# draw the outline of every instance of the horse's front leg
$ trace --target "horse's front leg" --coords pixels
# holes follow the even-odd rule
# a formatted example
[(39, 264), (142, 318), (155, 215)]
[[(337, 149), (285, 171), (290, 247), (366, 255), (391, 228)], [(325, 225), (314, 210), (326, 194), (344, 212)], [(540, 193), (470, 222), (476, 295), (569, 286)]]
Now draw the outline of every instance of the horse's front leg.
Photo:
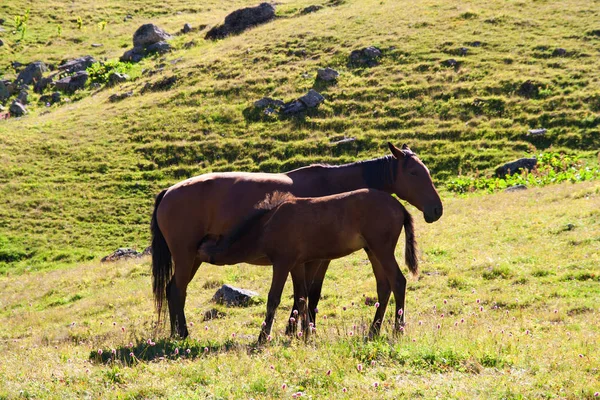
[(305, 265), (298, 265), (290, 271), (292, 278), (294, 289), (294, 304), (298, 305), (292, 312), (292, 316), (290, 317), (286, 333), (291, 334), (295, 334), (298, 322), (301, 321), (301, 327), (303, 335), (306, 337), (308, 334), (309, 323), (311, 322), (309, 313), (308, 312), (308, 298), (307, 300), (308, 290), (305, 278)]
[(271, 286), (268, 296), (266, 315), (265, 320), (262, 325), (261, 331), (257, 343), (262, 344), (266, 342), (270, 335), (276, 310), (280, 303), (282, 294), (288, 274), (294, 266), (294, 263), (274, 260), (273, 267), (273, 274)]

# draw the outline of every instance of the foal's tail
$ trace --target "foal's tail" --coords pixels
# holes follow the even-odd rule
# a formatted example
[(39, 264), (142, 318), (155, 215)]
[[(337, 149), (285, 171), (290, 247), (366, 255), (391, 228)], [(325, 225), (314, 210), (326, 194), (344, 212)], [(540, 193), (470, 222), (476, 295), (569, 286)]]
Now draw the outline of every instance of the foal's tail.
[(419, 272), (417, 252), (417, 245), (414, 233), (414, 226), (413, 219), (409, 212), (404, 208), (404, 217), (405, 239), (405, 262), (409, 269), (412, 274), (416, 276)]
[(156, 198), (151, 223), (152, 242), (151, 246), (152, 252), (152, 262), (153, 290), (156, 308), (158, 315), (159, 323), (166, 310), (163, 310), (163, 305), (166, 295), (166, 288), (168, 281), (172, 275), (172, 259), (170, 250), (157, 222), (157, 210), (167, 190), (163, 190)]

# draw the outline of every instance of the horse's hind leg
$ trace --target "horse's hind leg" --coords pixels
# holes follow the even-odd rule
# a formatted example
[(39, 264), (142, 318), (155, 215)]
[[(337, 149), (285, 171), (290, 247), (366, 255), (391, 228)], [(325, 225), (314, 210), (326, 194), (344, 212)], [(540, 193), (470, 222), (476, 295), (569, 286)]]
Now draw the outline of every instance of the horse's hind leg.
[(288, 327), (286, 330), (286, 334), (295, 334), (298, 320), (301, 321), (301, 327), (302, 331), (305, 336), (308, 334), (309, 323), (311, 322), (308, 310), (308, 298), (307, 300), (308, 290), (306, 280), (305, 269), (304, 265), (298, 265), (290, 271), (294, 288), (294, 303), (298, 305), (297, 311), (296, 313), (292, 312), (292, 316), (289, 321)]
[[(318, 303), (320, 299), (323, 282), (330, 260), (318, 260), (309, 262), (304, 265), (304, 279), (308, 292), (307, 291), (308, 309), (308, 321), (314, 324), (316, 323), (316, 316)], [(294, 296), (294, 304), (289, 318), (295, 318), (300, 306), (297, 296)], [(292, 335), (297, 333), (290, 323), (286, 329), (286, 335)], [(293, 282), (295, 278), (292, 276)], [(296, 294), (296, 289), (293, 290)]]
[(369, 331), (369, 339), (379, 335), (381, 327), (390, 296), (392, 292), (388, 278), (382, 265), (378, 259), (371, 250), (365, 249), (368, 257), (371, 263), (376, 280), (378, 297), (379, 306), (376, 310), (374, 319)]
[(172, 253), (174, 262), (174, 274), (171, 280), (167, 286), (167, 298), (168, 302), (171, 326), (171, 335), (186, 338), (189, 334), (186, 323), (184, 310), (187, 292), (187, 287), (193, 275), (192, 273), (197, 269), (195, 257), (195, 247), (190, 250), (178, 249)]

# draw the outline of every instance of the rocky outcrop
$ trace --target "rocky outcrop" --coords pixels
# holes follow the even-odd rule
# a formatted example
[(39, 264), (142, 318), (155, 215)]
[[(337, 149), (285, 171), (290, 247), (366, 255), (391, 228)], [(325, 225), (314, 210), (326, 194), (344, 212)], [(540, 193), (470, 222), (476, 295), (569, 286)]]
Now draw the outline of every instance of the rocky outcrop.
[(246, 30), (251, 27), (268, 22), (275, 18), (275, 9), (270, 3), (262, 3), (255, 7), (250, 7), (237, 10), (228, 15), (225, 19), (224, 24), (212, 28), (205, 36), (206, 39), (221, 39), (233, 34), (238, 34)]
[(30, 84), (42, 78), (44, 72), (47, 72), (48, 70), (47, 66), (41, 61), (37, 61), (28, 65), (25, 69), (21, 71), (17, 77), (16, 82), (19, 84)]

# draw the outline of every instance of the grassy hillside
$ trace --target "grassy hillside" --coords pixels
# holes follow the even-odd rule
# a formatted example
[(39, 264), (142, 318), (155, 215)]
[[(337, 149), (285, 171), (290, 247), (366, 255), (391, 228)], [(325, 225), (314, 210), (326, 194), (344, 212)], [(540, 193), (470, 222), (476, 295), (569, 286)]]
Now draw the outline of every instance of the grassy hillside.
[[(161, 189), (187, 176), (219, 170), (282, 171), (314, 162), (338, 163), (382, 155), (387, 141), (409, 143), (425, 161), (440, 185), (455, 175), (487, 174), (499, 163), (550, 148), (593, 159), (600, 142), (598, 125), (600, 118), (598, 8), (588, 1), (422, 1), (418, 2), (359, 0), (330, 1), (286, 0), (277, 3), (277, 19), (240, 35), (215, 42), (203, 40), (206, 31), (238, 7), (255, 4), (249, 1), (164, 2), (159, 5), (142, 1), (82, 1), (74, 3), (25, 1), (0, 4), (0, 16), (6, 20), (0, 33), (0, 74), (11, 80), (17, 75), (10, 63), (40, 60), (55, 65), (68, 58), (90, 54), (101, 60), (116, 60), (131, 44), (132, 33), (143, 23), (152, 22), (175, 34), (188, 21), (196, 30), (173, 38), (174, 53), (147, 58), (134, 68), (131, 81), (114, 88), (89, 88), (68, 97), (70, 102), (49, 107), (37, 102), (39, 95), (31, 93), (28, 116), (0, 122), (0, 273), (14, 273), (90, 260), (123, 246), (144, 248), (148, 241), (148, 220), (153, 196)], [(289, 102), (314, 87), (327, 99), (318, 109), (300, 117), (280, 119), (253, 113), (252, 103), (266, 95)], [(381, 48), (383, 55), (378, 66), (361, 68), (348, 65), (350, 51), (372, 45)], [(341, 74), (336, 85), (314, 82), (317, 67), (335, 67)], [(131, 90), (135, 95), (117, 103), (108, 102), (108, 96)], [(24, 17), (29, 8), (27, 27), (16, 32), (15, 17)], [(315, 3), (325, 7), (305, 16), (300, 10)], [(545, 136), (527, 136), (530, 128), (548, 128)], [(330, 144), (346, 136), (357, 140), (340, 146)], [(456, 67), (443, 66), (448, 58), (459, 62)], [(163, 85), (171, 76), (176, 78), (174, 85)]]
[[(375, 309), (365, 304), (366, 297), (376, 297), (375, 282), (366, 256), (361, 252), (333, 263), (325, 282), (316, 335), (305, 342), (283, 334), (292, 300), (289, 282), (274, 326), (274, 340), (258, 351), (253, 348), (265, 310), (264, 303), (245, 308), (226, 308), (209, 303), (216, 287), (224, 282), (259, 291), (264, 302), (270, 280), (270, 268), (245, 265), (223, 267), (203, 266), (189, 288), (187, 310), (192, 338), (186, 341), (165, 341), (165, 329), (156, 333), (149, 280), (149, 259), (105, 264), (91, 261), (64, 271), (44, 271), (0, 278), (0, 398), (248, 398), (265, 399), (288, 398), (299, 391), (309, 398), (457, 398), (516, 399), (533, 398), (592, 399), (600, 390), (600, 311), (600, 277), (597, 266), (600, 262), (600, 185), (596, 183), (554, 185), (521, 192), (447, 199), (445, 217), (431, 226), (416, 218), (416, 230), (421, 248), (422, 272), (418, 279), (409, 278), (406, 309), (408, 323), (405, 335), (395, 339), (386, 323), (381, 340), (363, 341)], [(224, 314), (223, 318), (203, 321), (204, 313), (214, 307)], [(401, 261), (403, 249), (399, 246), (397, 256)]]

